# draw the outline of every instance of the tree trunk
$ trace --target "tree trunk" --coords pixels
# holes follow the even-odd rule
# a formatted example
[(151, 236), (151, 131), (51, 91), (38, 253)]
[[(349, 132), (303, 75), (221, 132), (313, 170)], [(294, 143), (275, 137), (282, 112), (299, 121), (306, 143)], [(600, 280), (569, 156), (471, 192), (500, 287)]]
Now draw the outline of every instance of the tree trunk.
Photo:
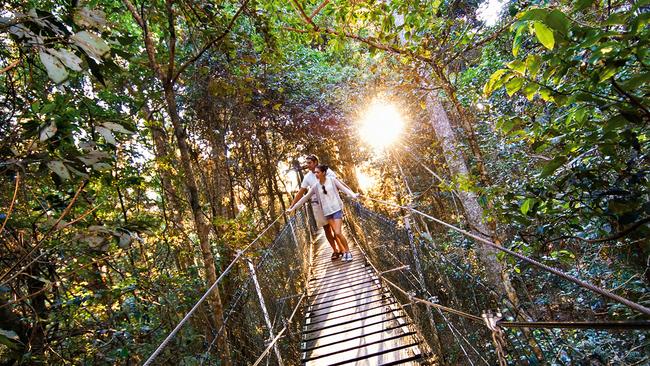
[(223, 156), (225, 157), (225, 163), (224, 167), (227, 177), (228, 188), (230, 197), (229, 202), (230, 213), (232, 218), (236, 217), (238, 213), (238, 209), (236, 205), (236, 199), (234, 187), (234, 178), (228, 160), (228, 146), (225, 140), (222, 135), (222, 145), (224, 152)]
[(456, 93), (456, 88), (447, 77), (444, 72), (444, 70), (436, 65), (433, 65), (433, 70), (445, 93), (448, 98), (454, 106), (458, 114), (460, 121), (460, 125), (465, 132), (468, 144), (472, 153), (472, 157), (476, 161), (476, 165), (479, 175), (481, 183), (486, 187), (491, 186), (491, 179), (485, 166), (482, 152), (476, 138), (476, 133), (474, 127), (474, 119), (462, 105), (458, 99)]
[[(460, 151), (455, 133), (452, 128), (447, 114), (444, 109), (442, 103), (437, 99), (429, 94), (426, 99), (426, 104), (431, 117), (431, 123), (443, 150), (445, 159), (451, 176), (456, 177), (466, 177), (470, 175), (466, 165), (464, 157)], [(479, 204), (476, 194), (472, 192), (458, 189), (458, 194), (464, 209), (467, 221), (473, 233), (482, 237), (488, 238), (492, 237), (491, 232), (483, 220), (483, 210)], [(506, 287), (511, 287), (508, 279), (508, 285), (505, 285), (502, 276), (503, 268), (496, 258), (496, 250), (479, 243), (476, 248), (480, 260), (485, 267), (487, 276), (491, 284), (503, 294), (507, 294)]]
[[(169, 171), (166, 167), (161, 167), (157, 169), (159, 173), (164, 196), (167, 200), (171, 214), (171, 219), (169, 223), (173, 232), (178, 232), (182, 233), (181, 237), (185, 236), (185, 229), (182, 217), (183, 211), (176, 188), (172, 183), (172, 178)], [(148, 122), (151, 131), (155, 149), (154, 152), (156, 159), (164, 161), (170, 159), (170, 153), (168, 148), (168, 144), (165, 132), (161, 126), (159, 126), (157, 122), (152, 120), (147, 107), (143, 109), (148, 118)], [(180, 269), (185, 270), (191, 265), (195, 265), (193, 251), (189, 239), (182, 238), (180, 248), (178, 246), (176, 251), (185, 251), (186, 253), (180, 253), (177, 256)]]
[[(165, 96), (167, 111), (170, 117), (173, 127), (176, 139), (180, 152), (180, 161), (183, 172), (184, 182), (187, 189), (190, 206), (193, 216), (204, 264), (206, 275), (207, 286), (211, 286), (217, 279), (214, 257), (211, 250), (209, 238), (210, 226), (208, 221), (201, 208), (200, 199), (195, 176), (191, 163), (190, 149), (187, 142), (187, 136), (181, 123), (177, 108), (175, 92), (172, 85), (166, 85), (164, 92)], [(223, 307), (218, 288), (210, 295), (210, 305), (213, 311), (215, 329), (219, 330), (223, 325)], [(224, 365), (230, 364), (230, 354), (225, 331), (217, 343), (222, 351)]]
[[(441, 144), (450, 174), (454, 176), (468, 176), (469, 173), (463, 156), (458, 148), (457, 139), (441, 102), (429, 94), (426, 99), (427, 107), (431, 115), (431, 123)], [(512, 284), (510, 277), (496, 257), (497, 250), (479, 243), (476, 248), (479, 259), (485, 268), (485, 272), (488, 280), (499, 294), (506, 296), (515, 307), (519, 309), (519, 301), (517, 293)], [(490, 227), (484, 223), (483, 218), (484, 214), (476, 196), (473, 192), (459, 190), (458, 194), (465, 212), (466, 219), (471, 229), (474, 234), (488, 239), (496, 237), (494, 227)], [(543, 354), (535, 342), (529, 330), (524, 328), (524, 332), (528, 338), (528, 342), (539, 359), (543, 361)], [(520, 308), (522, 314), (527, 321), (531, 318)]]

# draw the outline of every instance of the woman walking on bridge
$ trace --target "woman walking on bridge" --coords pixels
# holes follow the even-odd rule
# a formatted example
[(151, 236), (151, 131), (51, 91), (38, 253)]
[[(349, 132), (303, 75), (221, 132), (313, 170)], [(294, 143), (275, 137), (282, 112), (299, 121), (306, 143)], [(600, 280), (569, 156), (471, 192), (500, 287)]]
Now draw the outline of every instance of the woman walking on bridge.
[(344, 252), (342, 261), (352, 261), (352, 254), (350, 253), (348, 244), (346, 239), (342, 233), (343, 204), (338, 191), (342, 191), (352, 198), (357, 198), (359, 194), (356, 194), (335, 178), (326, 176), (327, 170), (330, 168), (326, 165), (322, 164), (315, 168), (314, 174), (316, 175), (317, 181), (303, 197), (290, 208), (286, 211), (289, 213), (293, 212), (305, 202), (314, 194), (318, 194), (319, 199), (323, 212), (337, 239), (343, 247)]

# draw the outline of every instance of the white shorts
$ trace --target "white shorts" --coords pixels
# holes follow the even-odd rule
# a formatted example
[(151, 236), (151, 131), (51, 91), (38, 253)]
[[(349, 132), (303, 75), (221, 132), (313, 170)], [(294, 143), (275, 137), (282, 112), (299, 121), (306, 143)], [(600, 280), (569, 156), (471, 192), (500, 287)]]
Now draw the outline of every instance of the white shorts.
[(322, 227), (328, 224), (328, 222), (324, 215), (322, 208), (319, 203), (313, 202), (311, 202), (312, 209), (315, 219), (316, 223), (318, 227)]

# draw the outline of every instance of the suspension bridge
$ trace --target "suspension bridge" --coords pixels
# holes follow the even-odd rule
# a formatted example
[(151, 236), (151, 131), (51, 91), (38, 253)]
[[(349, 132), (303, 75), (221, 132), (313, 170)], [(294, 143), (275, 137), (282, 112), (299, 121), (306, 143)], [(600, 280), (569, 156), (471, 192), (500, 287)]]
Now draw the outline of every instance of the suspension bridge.
[[(494, 244), (412, 208), (376, 201), (407, 213), (399, 221), (373, 211), (354, 201), (347, 203), (344, 222), (354, 257), (352, 262), (330, 259), (331, 250), (321, 231), (316, 230), (309, 211), (304, 207), (288, 219), (275, 238), (263, 244), (262, 236), (283, 217), (275, 218), (250, 244), (238, 251), (219, 277), (144, 363), (144, 365), (165, 364), (167, 359), (183, 353), (184, 364), (223, 364), (220, 358), (229, 357), (231, 364), (242, 365), (518, 365), (569, 365), (582, 362), (587, 357), (572, 345), (598, 332), (624, 331), (647, 332), (650, 328), (648, 320), (614, 321), (535, 321), (520, 304), (515, 304), (484, 280), (481, 274), (469, 266), (465, 250), (443, 251), (430, 241), (413, 234), (410, 214), (446, 225), (484, 245)], [(178, 338), (187, 338), (183, 326), (205, 307), (210, 293), (220, 286), (226, 290), (223, 324), (210, 335), (190, 345), (178, 343)], [(641, 313), (640, 319), (649, 317), (650, 309), (503, 247), (505, 253), (534, 266), (547, 276), (555, 276)], [(224, 339), (232, 345), (227, 356), (217, 346)], [(582, 334), (574, 329), (588, 329), (591, 334)]]

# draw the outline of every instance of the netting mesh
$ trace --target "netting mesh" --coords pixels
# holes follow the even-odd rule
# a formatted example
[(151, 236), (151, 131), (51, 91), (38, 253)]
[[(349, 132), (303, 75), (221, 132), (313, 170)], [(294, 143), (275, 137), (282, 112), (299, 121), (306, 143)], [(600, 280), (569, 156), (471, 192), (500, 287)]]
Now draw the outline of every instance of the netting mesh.
[[(237, 262), (222, 285), (234, 291), (224, 291), (232, 295), (222, 298), (224, 306), (224, 325), (221, 329), (213, 330), (212, 339), (206, 340), (200, 352), (184, 358), (184, 364), (198, 364), (211, 365), (220, 364), (217, 346), (219, 338), (225, 336), (230, 347), (230, 357), (234, 364), (253, 364), (265, 351), (270, 342), (283, 328), (287, 328), (275, 345), (284, 365), (296, 365), (299, 359), (300, 335), (300, 320), (302, 316), (299, 310), (290, 324), (288, 321), (296, 308), (300, 309), (299, 303), (304, 292), (309, 265), (311, 236), (306, 210), (299, 210), (280, 231), (276, 238), (269, 245), (250, 248), (245, 257)], [(272, 365), (279, 364), (274, 347), (262, 359), (264, 365)], [(260, 294), (264, 300), (260, 302)]]
[[(521, 307), (514, 306), (505, 296), (499, 296), (497, 291), (490, 287), (473, 251), (471, 243), (464, 247), (438, 245), (425, 235), (415, 235), (405, 226), (405, 221), (397, 222), (367, 209), (357, 202), (347, 204), (346, 224), (356, 241), (379, 271), (386, 271), (407, 265), (409, 269), (388, 272), (383, 276), (413, 296), (470, 314), (479, 316), (487, 309), (500, 310), (505, 320), (523, 320)], [(447, 364), (498, 364), (497, 351), (492, 340), (492, 333), (484, 323), (415, 302), (410, 302), (409, 296), (393, 291), (403, 304), (407, 304), (406, 308), (423, 336)], [(514, 365), (552, 364), (556, 365), (573, 364), (584, 360), (586, 355), (573, 345), (588, 342), (590, 337), (607, 331), (571, 331), (556, 329), (531, 329), (509, 328), (504, 330), (506, 340), (504, 350), (506, 363)]]
[[(305, 275), (308, 263), (310, 238), (307, 220), (303, 210), (293, 217), (268, 248), (260, 252), (254, 266), (257, 279), (272, 328), (273, 335), (277, 335), (282, 328), (288, 327), (281, 340), (277, 342), (277, 348), (288, 365), (299, 358), (299, 322), (286, 323), (304, 290), (306, 281)], [(252, 363), (263, 353), (272, 337), (266, 322), (259, 298), (249, 266), (242, 264), (239, 269), (242, 283), (227, 312), (229, 318), (227, 323), (228, 338), (233, 347), (233, 358), (242, 363)], [(275, 352), (270, 352), (267, 357), (270, 364), (277, 364)]]
[[(608, 331), (504, 328), (505, 343), (496, 347), (492, 334), (483, 321), (424, 304), (416, 299), (422, 299), (478, 317), (486, 308), (502, 311), (504, 320), (531, 320), (522, 315), (522, 307), (514, 305), (491, 286), (477, 259), (473, 244), (468, 241), (463, 246), (444, 244), (463, 240), (454, 233), (440, 233), (434, 238), (411, 229), (413, 220), (405, 215), (398, 222), (366, 208), (356, 201), (346, 204), (345, 224), (352, 245), (358, 245), (378, 272), (394, 285), (386, 285), (414, 322), (414, 341), (426, 340), (421, 347), (427, 361), (451, 365), (495, 365), (499, 363), (498, 350), (504, 350), (502, 359), (509, 365), (534, 365), (541, 364), (560, 365), (581, 364), (594, 358), (578, 347), (587, 345), (605, 334), (616, 341)], [(279, 357), (286, 366), (300, 363), (300, 328), (304, 294), (313, 251), (309, 210), (303, 207), (280, 231), (275, 239), (251, 248), (243, 259), (238, 261), (222, 285), (230, 296), (224, 296), (224, 327), (213, 330), (211, 339), (205, 339), (201, 348), (196, 342), (170, 347), (172, 352), (183, 348), (183, 365), (219, 364), (220, 351), (216, 349), (217, 340), (225, 338), (230, 348), (230, 357), (234, 364), (252, 364), (263, 354), (263, 365), (277, 365)], [(265, 353), (270, 342), (281, 330), (285, 330), (274, 347)], [(525, 284), (516, 281), (517, 292), (525, 293)], [(544, 272), (539, 278), (551, 280)], [(535, 300), (521, 299), (524, 305)], [(297, 309), (292, 322), (288, 321)], [(521, 266), (526, 272), (532, 269)]]

